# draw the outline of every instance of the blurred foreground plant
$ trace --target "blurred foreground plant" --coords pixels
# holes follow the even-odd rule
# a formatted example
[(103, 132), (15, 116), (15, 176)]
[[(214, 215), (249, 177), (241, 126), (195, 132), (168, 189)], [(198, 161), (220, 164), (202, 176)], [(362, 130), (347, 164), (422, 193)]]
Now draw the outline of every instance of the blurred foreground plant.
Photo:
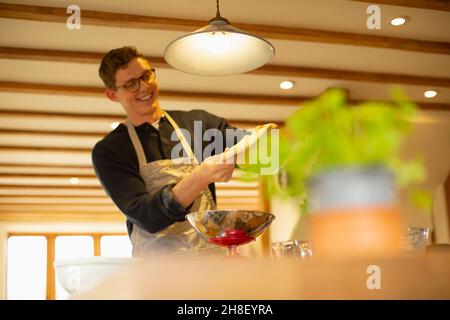
[[(306, 193), (307, 183), (310, 177), (324, 170), (348, 166), (362, 166), (381, 165), (390, 169), (393, 174), (398, 187), (405, 187), (411, 183), (424, 181), (426, 173), (422, 163), (417, 159), (407, 161), (400, 158), (399, 154), (401, 145), (411, 129), (411, 123), (416, 113), (417, 107), (412, 103), (398, 90), (393, 93), (393, 102), (364, 102), (351, 106), (347, 103), (345, 91), (338, 89), (330, 89), (315, 99), (303, 104), (301, 108), (288, 117), (285, 127), (281, 130), (279, 144), (280, 169), (278, 174), (274, 176), (263, 176), (270, 194), (277, 194), (303, 197)], [(419, 191), (413, 195), (414, 203), (422, 207), (431, 208), (431, 196), (427, 193)], [(261, 165), (254, 166), (241, 166), (243, 170), (257, 172)]]

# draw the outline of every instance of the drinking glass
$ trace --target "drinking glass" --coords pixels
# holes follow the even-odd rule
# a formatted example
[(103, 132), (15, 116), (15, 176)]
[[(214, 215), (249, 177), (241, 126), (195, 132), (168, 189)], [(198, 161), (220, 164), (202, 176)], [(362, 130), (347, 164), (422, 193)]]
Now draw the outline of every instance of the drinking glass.
[(306, 259), (312, 257), (312, 253), (313, 254), (310, 241), (306, 240), (289, 240), (285, 241), (274, 242), (271, 244), (272, 256), (277, 259), (289, 257), (297, 257), (302, 259)]

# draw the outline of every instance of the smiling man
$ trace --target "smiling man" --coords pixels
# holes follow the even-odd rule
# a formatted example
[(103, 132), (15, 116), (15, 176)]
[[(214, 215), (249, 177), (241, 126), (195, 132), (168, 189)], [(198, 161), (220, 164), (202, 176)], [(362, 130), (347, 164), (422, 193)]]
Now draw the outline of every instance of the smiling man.
[[(178, 128), (193, 133), (195, 121), (201, 121), (203, 130), (216, 129), (223, 133), (222, 137), (226, 137), (225, 130), (233, 128), (223, 119), (201, 110), (183, 111), (166, 111), (161, 108), (158, 97), (159, 89), (155, 71), (147, 60), (133, 47), (125, 47), (112, 50), (103, 57), (98, 73), (106, 86), (105, 94), (108, 99), (121, 104), (127, 115), (127, 119), (96, 144), (92, 152), (92, 159), (95, 171), (104, 189), (127, 219), (127, 227), (133, 247), (133, 256), (145, 256), (158, 254), (214, 251), (214, 247), (199, 236), (185, 219), (185, 215), (191, 212), (215, 209), (215, 193), (214, 182), (225, 182), (230, 180), (235, 167), (233, 163), (225, 163), (218, 155), (212, 156), (203, 162), (195, 157), (191, 144), (185, 141)], [(180, 141), (189, 160), (180, 163), (171, 158), (171, 151)], [(220, 145), (230, 147), (238, 141), (237, 137), (235, 141), (225, 141)], [(173, 141), (174, 134), (179, 138)], [(206, 144), (201, 142), (203, 149)]]

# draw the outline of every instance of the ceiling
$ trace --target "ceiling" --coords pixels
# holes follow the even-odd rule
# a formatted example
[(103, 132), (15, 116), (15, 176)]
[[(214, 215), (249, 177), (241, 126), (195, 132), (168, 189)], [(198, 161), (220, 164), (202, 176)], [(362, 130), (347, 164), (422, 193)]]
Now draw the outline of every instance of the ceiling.
[[(195, 108), (205, 109), (243, 127), (264, 122), (282, 122), (307, 99), (313, 98), (331, 86), (348, 89), (350, 101), (371, 99), (386, 100), (393, 85), (401, 85), (413, 101), (417, 102), (421, 109), (404, 149), (404, 155), (422, 154), (429, 172), (427, 187), (434, 188), (446, 179), (450, 162), (450, 32), (450, 6), (448, 1), (377, 1), (381, 9), (382, 30), (369, 30), (366, 26), (368, 2), (336, 0), (290, 0), (262, 1), (221, 0), (221, 14), (234, 25), (264, 37), (272, 43), (277, 53), (267, 66), (245, 74), (221, 77), (206, 77), (189, 75), (170, 68), (162, 59), (165, 46), (176, 37), (205, 25), (215, 14), (215, 0), (137, 0), (119, 1), (79, 0), (75, 2), (81, 9), (81, 30), (69, 30), (66, 26), (68, 1), (0, 1), (0, 216), (9, 217), (52, 214), (99, 213), (104, 215), (118, 212), (104, 194), (92, 170), (90, 152), (93, 144), (109, 131), (112, 122), (123, 120), (124, 114), (120, 106), (104, 98), (97, 72), (100, 58), (107, 50), (125, 45), (134, 45), (151, 60), (156, 68), (161, 91), (160, 98), (164, 108), (187, 110)], [(408, 23), (401, 27), (392, 27), (388, 20), (399, 15), (409, 17)], [(279, 83), (287, 78), (296, 84), (292, 90), (280, 90)], [(235, 180), (229, 186), (236, 186), (249, 193), (249, 200), (256, 194)], [(423, 92), (430, 89), (438, 90), (438, 96), (432, 99), (424, 98)], [(219, 194), (234, 196), (225, 185), (219, 188)], [(79, 184), (69, 184), (70, 177), (78, 177)]]

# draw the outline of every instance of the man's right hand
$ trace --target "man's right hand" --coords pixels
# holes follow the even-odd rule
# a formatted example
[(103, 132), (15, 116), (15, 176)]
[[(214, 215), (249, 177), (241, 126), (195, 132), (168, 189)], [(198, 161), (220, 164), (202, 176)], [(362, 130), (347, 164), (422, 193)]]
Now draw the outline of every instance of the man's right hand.
[(222, 154), (217, 155), (206, 158), (199, 166), (197, 166), (193, 172), (184, 178), (173, 187), (172, 191), (175, 199), (179, 204), (185, 208), (189, 206), (210, 183), (219, 182), (226, 182), (231, 179), (235, 165), (234, 163), (230, 163), (230, 160), (224, 160)]
[(224, 160), (222, 154), (218, 154), (220, 155), (211, 156), (205, 159), (201, 164), (199, 168), (201, 174), (209, 183), (218, 182), (227, 182), (231, 179), (233, 172), (235, 168), (235, 163), (228, 160)]

